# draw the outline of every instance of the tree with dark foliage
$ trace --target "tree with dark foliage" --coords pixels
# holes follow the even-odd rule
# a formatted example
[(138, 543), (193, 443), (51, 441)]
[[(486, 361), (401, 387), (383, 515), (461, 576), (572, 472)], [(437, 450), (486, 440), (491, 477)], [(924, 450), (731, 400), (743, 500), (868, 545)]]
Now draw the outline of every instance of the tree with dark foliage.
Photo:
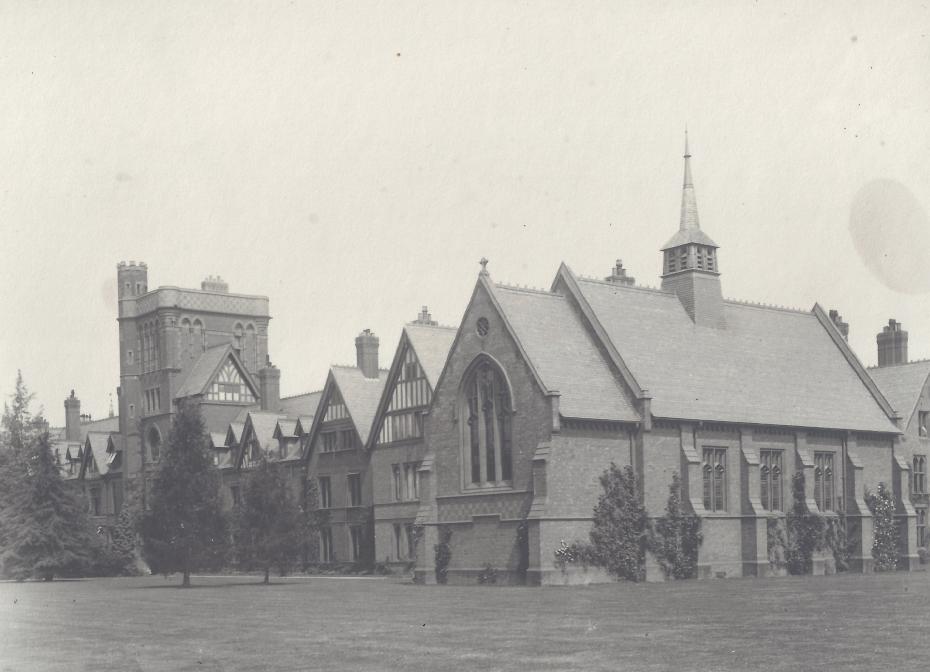
[(645, 555), (648, 538), (648, 515), (642, 503), (639, 485), (632, 467), (627, 466), (622, 469), (612, 462), (609, 468), (599, 477), (603, 491), (594, 510), (594, 522), (590, 534), (594, 560), (616, 576), (634, 581), (642, 581), (645, 577)]
[(257, 567), (264, 572), (264, 583), (268, 585), (271, 568), (276, 567), (282, 575), (296, 563), (305, 547), (305, 523), (303, 514), (293, 496), (281, 464), (270, 460), (265, 456), (255, 470), (246, 477), (241, 504), (237, 512), (234, 538), (239, 562), (246, 568)]
[(40, 436), (33, 447), (21, 446), (26, 472), (6, 496), (0, 516), (4, 532), (3, 549), (0, 560), (5, 575), (20, 581), (34, 576), (50, 582), (55, 575), (79, 573), (91, 563), (93, 551), (100, 543), (92, 533), (85, 509), (78, 497), (68, 488), (61, 477), (58, 466), (52, 454), (47, 433)]
[(699, 518), (683, 510), (681, 499), (681, 482), (677, 473), (673, 473), (665, 514), (655, 521), (651, 543), (652, 549), (667, 578), (682, 579), (695, 578), (697, 571), (698, 549), (702, 539)]
[(197, 404), (189, 400), (180, 403), (158, 471), (154, 479), (148, 509), (142, 514), (141, 527), (144, 558), (153, 571), (167, 575), (176, 572), (182, 573), (182, 586), (189, 587), (191, 571), (217, 568), (222, 565), (228, 545), (228, 525), (221, 507), (218, 475), (212, 470), (207, 448), (209, 439)]

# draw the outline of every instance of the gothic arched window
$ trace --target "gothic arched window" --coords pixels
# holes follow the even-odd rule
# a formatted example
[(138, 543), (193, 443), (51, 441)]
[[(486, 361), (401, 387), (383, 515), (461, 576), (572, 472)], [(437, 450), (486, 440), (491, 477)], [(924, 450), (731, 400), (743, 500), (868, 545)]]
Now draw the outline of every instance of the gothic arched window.
[(242, 324), (237, 323), (234, 328), (234, 339), (233, 346), (241, 358), (239, 359), (243, 358), (243, 332), (244, 332)]
[(160, 457), (160, 449), (162, 441), (160, 432), (157, 427), (151, 426), (147, 433), (147, 441), (152, 461), (155, 462), (159, 461)]
[(192, 341), (193, 335), (191, 323), (187, 317), (181, 319), (180, 326), (181, 352), (185, 354), (189, 357), (192, 356)]
[(509, 484), (512, 480), (512, 442), (511, 431), (512, 407), (509, 386), (501, 370), (489, 359), (483, 358), (472, 365), (461, 389), (460, 414), (462, 421), (462, 439), (466, 486), (495, 485)]
[(252, 371), (258, 370), (257, 343), (256, 334), (254, 325), (250, 324), (246, 327), (244, 346), (246, 355), (245, 356), (246, 368)]
[(196, 346), (201, 349), (206, 349), (206, 337), (203, 324), (199, 319), (195, 319), (192, 326), (194, 338), (193, 341)]

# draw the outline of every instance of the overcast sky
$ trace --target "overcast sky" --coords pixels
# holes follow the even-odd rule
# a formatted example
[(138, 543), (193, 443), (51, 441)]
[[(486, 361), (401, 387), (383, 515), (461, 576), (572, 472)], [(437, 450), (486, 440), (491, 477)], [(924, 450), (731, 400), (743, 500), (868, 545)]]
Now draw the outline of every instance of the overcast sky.
[(207, 274), (222, 274), (233, 291), (268, 295), (271, 307), (270, 348), (285, 395), (319, 389), (330, 363), (354, 363), (354, 335), (369, 327), (381, 337), (382, 365), (388, 366), (401, 329), (425, 303), (441, 323), (458, 325), (484, 255), (494, 280), (547, 288), (563, 259), (578, 274), (604, 276), (619, 256), (640, 284), (659, 285), (660, 247), (678, 227), (684, 125), (689, 127), (701, 226), (719, 245), (724, 296), (804, 308), (838, 308), (851, 326), (851, 343), (866, 365), (876, 361), (874, 334), (893, 316), (909, 329), (911, 358), (930, 357), (930, 190), (930, 13), (925, 2), (801, 3), (700, 2), (690, 3), (449, 2), (249, 3), (108, 1), (73, 3), (5, 2), (0, 8), (0, 220), (4, 232), (0, 254), (0, 392), (9, 394), (19, 367), (54, 425), (63, 423), (63, 401), (72, 387), (94, 417), (104, 416), (118, 381), (115, 265), (121, 260), (147, 261), (150, 285), (197, 286)]

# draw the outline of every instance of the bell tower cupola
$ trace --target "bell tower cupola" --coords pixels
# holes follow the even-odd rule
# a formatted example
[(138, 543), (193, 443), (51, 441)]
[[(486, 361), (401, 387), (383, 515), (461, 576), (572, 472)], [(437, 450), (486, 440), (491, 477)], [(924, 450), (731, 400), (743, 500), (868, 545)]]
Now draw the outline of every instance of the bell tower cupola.
[(717, 252), (718, 246), (700, 227), (691, 167), (688, 134), (685, 130), (684, 172), (679, 229), (661, 249), (663, 256), (662, 288), (677, 294), (684, 308), (696, 325), (718, 328), (725, 328), (725, 322)]

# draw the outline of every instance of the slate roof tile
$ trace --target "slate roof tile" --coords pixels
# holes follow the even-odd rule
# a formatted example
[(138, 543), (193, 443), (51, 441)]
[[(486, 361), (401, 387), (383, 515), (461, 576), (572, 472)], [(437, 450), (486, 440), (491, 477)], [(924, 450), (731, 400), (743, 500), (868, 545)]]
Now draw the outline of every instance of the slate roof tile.
[(930, 361), (923, 360), (904, 364), (880, 367), (867, 369), (869, 374), (879, 387), (891, 405), (904, 419), (905, 424), (909, 421), (915, 410), (921, 394), (930, 374)]
[(897, 431), (813, 313), (795, 311), (725, 302), (726, 329), (717, 329), (695, 326), (674, 294), (578, 278), (578, 286), (638, 383), (652, 394), (652, 413), (657, 417), (884, 432)]
[(560, 392), (560, 413), (566, 417), (634, 422), (640, 417), (576, 312), (565, 297), (550, 292), (495, 286), (495, 296), (546, 388)]
[(387, 378), (388, 371), (380, 369), (378, 378), (367, 378), (357, 367), (331, 366), (331, 372), (346, 405), (362, 444), (366, 445), (371, 427)]

